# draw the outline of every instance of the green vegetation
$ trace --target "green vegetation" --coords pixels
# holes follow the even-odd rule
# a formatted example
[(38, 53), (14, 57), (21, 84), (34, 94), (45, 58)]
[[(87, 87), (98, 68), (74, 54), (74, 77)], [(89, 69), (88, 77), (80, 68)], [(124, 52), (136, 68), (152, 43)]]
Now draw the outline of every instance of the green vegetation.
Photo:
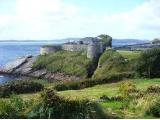
[(150, 114), (156, 117), (160, 117), (160, 100), (158, 98), (153, 104), (153, 106), (152, 104), (146, 112), (146, 114)]
[[(49, 81), (45, 80), (37, 80), (35, 79), (27, 81), (20, 81), (9, 83), (5, 85), (0, 86), (0, 118), (70, 118), (74, 119), (79, 118), (160, 118), (160, 78), (154, 78), (159, 76), (160, 61), (158, 61), (160, 53), (160, 49), (151, 49), (143, 52), (127, 51), (116, 51), (111, 49), (105, 51), (101, 56), (98, 62), (98, 67), (93, 74), (92, 78), (85, 78), (79, 81), (66, 81), (50, 83)], [(46, 69), (52, 72), (62, 72), (66, 74), (86, 77), (88, 74), (88, 70), (93, 62), (86, 58), (85, 53), (81, 52), (73, 52), (62, 51), (44, 56), (40, 56), (32, 68), (37, 69)], [(57, 89), (57, 92), (53, 91)], [(138, 74), (140, 76), (135, 76)], [(139, 78), (144, 77), (146, 78)]]
[(59, 97), (53, 90), (47, 90), (42, 94), (40, 103), (35, 106), (28, 114), (29, 118), (52, 118), (56, 119), (63, 118), (73, 119), (77, 118), (81, 119), (88, 118), (105, 118), (105, 116), (100, 108), (96, 103), (88, 101), (89, 100), (74, 100), (64, 99), (63, 97)]
[(35, 63), (33, 67), (35, 69), (46, 69), (51, 72), (60, 72), (71, 75), (87, 77), (88, 75), (88, 70), (91, 64), (92, 63), (90, 59), (87, 59), (86, 54), (82, 52), (74, 52), (64, 51), (60, 51), (53, 54), (54, 53), (52, 53), (48, 55), (44, 56), (39, 56), (37, 61)]
[[(160, 87), (160, 79), (133, 79), (135, 80), (130, 80), (122, 81), (117, 83), (113, 83), (101, 85), (98, 85), (93, 87), (87, 88), (80, 90), (72, 90), (60, 92), (58, 93), (62, 96), (64, 96), (71, 99), (89, 99), (94, 101), (97, 100), (102, 99), (102, 102), (99, 103), (102, 107), (108, 114), (109, 111), (112, 115), (113, 112), (117, 117), (117, 115), (121, 118), (152, 118), (156, 117), (148, 114), (146, 114), (146, 112), (153, 103), (154, 103), (157, 98), (159, 98), (159, 93), (152, 93), (148, 92), (148, 88), (153, 85), (159, 85)], [(121, 97), (125, 99), (123, 100), (120, 99), (121, 94), (122, 96), (125, 94), (124, 93), (128, 95), (130, 95), (129, 96)], [(124, 88), (123, 90), (119, 90), (122, 89), (122, 85)], [(105, 95), (105, 100), (104, 98)]]
[(127, 74), (129, 73), (125, 74), (125, 73), (120, 74), (122, 73), (118, 74), (109, 75), (104, 79), (89, 79), (78, 81), (69, 81), (68, 83), (68, 81), (61, 83), (56, 84), (54, 87), (54, 89), (58, 91), (71, 90), (77, 90), (86, 88), (94, 86), (99, 84), (103, 84), (107, 83), (116, 82), (122, 80), (124, 78), (128, 78), (133, 75), (131, 74)]
[[(59, 92), (57, 94), (52, 90), (46, 90), (43, 92), (34, 93), (30, 94), (23, 94), (16, 96), (12, 96), (9, 98), (0, 100), (0, 111), (3, 110), (0, 114), (0, 118), (151, 118), (158, 117), (151, 112), (151, 107), (159, 97), (159, 92), (153, 92), (147, 90), (152, 88), (150, 86), (160, 86), (160, 79), (135, 79), (133, 80), (127, 80), (114, 83), (99, 85), (79, 90), (71, 90)], [(127, 102), (122, 97), (124, 92), (126, 93), (133, 97), (129, 98)], [(122, 88), (122, 85), (125, 86), (123, 90), (119, 90)], [(44, 87), (49, 87), (46, 83)], [(137, 90), (135, 91), (131, 88), (136, 88)], [(13, 97), (15, 98), (14, 103), (13, 101)], [(90, 111), (95, 111), (93, 113)], [(125, 83), (125, 85), (122, 84)]]
[(141, 52), (139, 51), (129, 51), (121, 50), (116, 51), (121, 54), (125, 59), (132, 60), (137, 59), (140, 55)]
[(98, 38), (99, 36), (101, 43), (102, 41), (105, 46), (109, 46), (112, 47), (112, 37), (111, 37), (108, 35), (103, 34), (98, 36)]
[(16, 94), (27, 93), (31, 93), (43, 90), (43, 85), (39, 83), (30, 81), (17, 81), (15, 82), (11, 82), (7, 84), (1, 85), (0, 88), (0, 97), (8, 97), (12, 94)]
[(137, 61), (136, 68), (136, 70), (140, 76), (149, 77), (149, 78), (152, 77), (160, 77), (160, 61), (159, 63), (160, 55), (160, 50), (159, 48), (155, 48), (153, 49), (149, 49), (145, 51), (143, 51)]
[(9, 100), (5, 101), (7, 100), (0, 100), (0, 118), (3, 119), (12, 119), (10, 118), (14, 119), (21, 118), (26, 118), (25, 115), (25, 110), (27, 110), (27, 108), (32, 106), (33, 105), (33, 101), (31, 98), (30, 101), (25, 101), (21, 98), (17, 96), (13, 95), (12, 95)]
[(123, 76), (125, 77), (129, 77), (133, 76), (133, 72), (128, 61), (125, 60), (123, 56), (114, 50), (110, 49), (112, 50), (106, 50), (102, 55), (99, 60), (98, 66), (99, 66), (96, 70), (93, 76), (93, 79), (107, 79), (109, 75), (110, 76), (114, 76), (118, 78), (119, 76), (121, 79), (121, 75), (123, 78)]
[(62, 95), (68, 97), (72, 99), (76, 99), (74, 98), (81, 99), (97, 99), (104, 95), (108, 95), (106, 96), (111, 97), (122, 95), (121, 94), (119, 91), (120, 85), (124, 83), (124, 81), (129, 81), (135, 85), (137, 89), (142, 91), (146, 91), (148, 88), (149, 87), (153, 85), (159, 85), (160, 87), (160, 79), (132, 79), (134, 80), (129, 79), (127, 80), (121, 81), (116, 83), (112, 83), (100, 85), (96, 85), (96, 86), (83, 89), (79, 90), (70, 90), (59, 92), (61, 96)]

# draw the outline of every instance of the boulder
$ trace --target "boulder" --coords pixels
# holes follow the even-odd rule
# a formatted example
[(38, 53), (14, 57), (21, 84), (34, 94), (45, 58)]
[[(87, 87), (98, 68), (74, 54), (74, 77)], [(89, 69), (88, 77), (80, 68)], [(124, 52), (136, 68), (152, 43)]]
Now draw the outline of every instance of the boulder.
[(38, 70), (33, 72), (29, 74), (28, 75), (32, 77), (41, 78), (41, 77), (44, 78), (44, 77), (47, 73), (47, 70), (43, 69), (42, 70)]
[(15, 60), (6, 64), (3, 70), (4, 71), (8, 73), (8, 72), (12, 72), (23, 64), (27, 61), (27, 57), (20, 57), (22, 58), (18, 58)]
[(19, 73), (23, 75), (26, 75), (30, 73), (31, 71), (32, 73), (32, 68), (33, 64), (36, 60), (37, 57), (31, 57), (27, 58), (26, 62), (13, 72), (15, 73)]

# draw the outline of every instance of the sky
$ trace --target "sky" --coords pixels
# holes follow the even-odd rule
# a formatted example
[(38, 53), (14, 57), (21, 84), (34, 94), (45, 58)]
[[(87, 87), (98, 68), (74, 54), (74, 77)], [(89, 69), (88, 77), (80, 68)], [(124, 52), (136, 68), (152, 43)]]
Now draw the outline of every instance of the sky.
[(66, 38), (73, 37), (78, 37), (96, 36), (100, 34), (107, 34), (115, 38), (123, 39), (127, 38), (134, 39), (144, 39), (151, 40), (155, 38), (160, 38), (160, 0), (0, 0), (0, 40), (50, 40)]

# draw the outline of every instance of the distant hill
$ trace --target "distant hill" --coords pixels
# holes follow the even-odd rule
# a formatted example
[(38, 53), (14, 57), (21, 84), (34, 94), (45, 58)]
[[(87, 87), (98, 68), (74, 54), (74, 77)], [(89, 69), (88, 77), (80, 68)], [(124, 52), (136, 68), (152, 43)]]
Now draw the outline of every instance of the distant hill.
[(128, 45), (141, 44), (151, 42), (149, 40), (145, 40), (133, 39), (113, 39), (112, 44), (114, 47), (123, 46)]
[(44, 41), (49, 42), (58, 41), (62, 42), (73, 41), (77, 41), (82, 38), (63, 38), (65, 39), (61, 39), (47, 40), (0, 40), (0, 42), (46, 42)]
[[(34, 42), (41, 42), (45, 43), (46, 41), (46, 43), (49, 42), (56, 42), (60, 43), (71, 42), (80, 40), (82, 38), (65, 38), (63, 39), (49, 40), (0, 40), (0, 42), (31, 42), (29, 43)], [(113, 39), (112, 43), (114, 47), (122, 46), (127, 45), (139, 44), (148, 43), (149, 41), (150, 40), (145, 40), (131, 39)]]

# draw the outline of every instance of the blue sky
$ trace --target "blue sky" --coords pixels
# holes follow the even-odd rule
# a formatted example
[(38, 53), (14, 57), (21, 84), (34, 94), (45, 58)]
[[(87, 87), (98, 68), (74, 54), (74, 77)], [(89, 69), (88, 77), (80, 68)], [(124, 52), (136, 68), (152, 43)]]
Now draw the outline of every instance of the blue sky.
[(88, 9), (87, 13), (88, 12), (92, 14), (94, 13), (97, 14), (106, 14), (106, 13), (110, 14), (114, 14), (124, 12), (131, 10), (140, 5), (144, 3), (147, 0), (65, 0), (71, 2), (81, 7), (89, 8)]
[(49, 40), (65, 38), (70, 37), (75, 37), (96, 36), (100, 34), (108, 34), (115, 38), (123, 38), (146, 39), (152, 39), (160, 37), (160, 15), (158, 11), (160, 11), (160, 0), (0, 0), (0, 40), (38, 40), (44, 39)]

